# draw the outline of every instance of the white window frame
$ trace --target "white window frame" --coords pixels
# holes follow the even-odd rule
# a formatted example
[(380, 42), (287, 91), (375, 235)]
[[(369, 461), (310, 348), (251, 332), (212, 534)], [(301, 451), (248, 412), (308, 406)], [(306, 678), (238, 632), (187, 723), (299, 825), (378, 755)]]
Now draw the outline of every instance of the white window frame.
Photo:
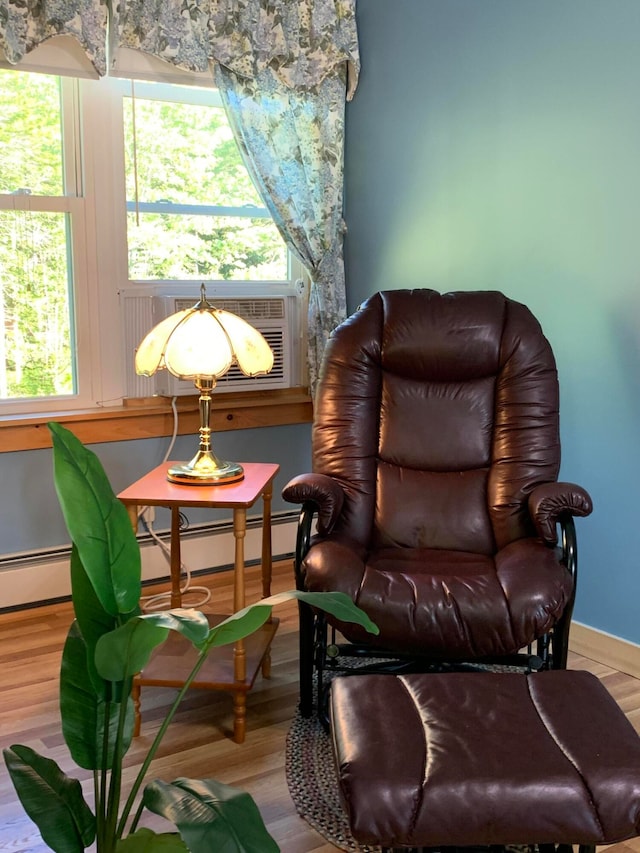
[[(0, 417), (27, 413), (52, 413), (120, 405), (124, 397), (124, 358), (118, 295), (120, 290), (136, 283), (128, 278), (126, 205), (122, 98), (131, 94), (131, 81), (112, 78), (90, 79), (62, 78), (64, 94), (63, 111), (63, 130), (65, 142), (66, 195), (58, 197), (22, 196), (0, 196), (0, 207), (67, 212), (71, 218), (77, 395), (0, 401)], [(241, 294), (243, 286), (251, 294), (262, 288), (266, 294), (276, 287), (300, 298), (300, 282), (309, 280), (301, 263), (289, 252), (289, 279), (284, 282), (217, 282)], [(195, 88), (184, 99), (218, 105), (221, 98), (215, 89)], [(145, 83), (136, 81), (135, 95), (143, 95), (147, 88)], [(185, 289), (193, 290), (200, 283), (192, 281), (184, 283)]]
[(0, 401), (0, 415), (40, 412), (45, 410), (54, 412), (93, 406), (100, 395), (100, 372), (96, 370), (96, 350), (93, 336), (90, 306), (96, 295), (89, 272), (89, 257), (86, 226), (87, 218), (87, 202), (83, 194), (83, 171), (80, 146), (76, 142), (80, 133), (80, 105), (79, 80), (62, 77), (62, 125), (65, 179), (64, 195), (48, 196), (33, 194), (0, 194), (0, 209), (67, 214), (70, 222), (71, 252), (71, 274), (73, 289), (71, 320), (74, 326), (71, 339), (74, 354), (77, 394), (42, 397), (34, 399), (19, 398)]

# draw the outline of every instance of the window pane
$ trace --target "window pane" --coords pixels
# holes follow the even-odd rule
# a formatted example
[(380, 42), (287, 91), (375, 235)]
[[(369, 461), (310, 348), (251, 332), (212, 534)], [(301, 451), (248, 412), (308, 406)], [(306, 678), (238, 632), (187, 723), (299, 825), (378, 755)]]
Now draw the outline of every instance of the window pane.
[(129, 251), (129, 276), (133, 279), (167, 279), (284, 280), (287, 274), (287, 255), (286, 248), (271, 220), (230, 217), (195, 216), (163, 214), (140, 214), (136, 225), (136, 214), (130, 213), (128, 217)]
[(72, 324), (69, 296), (69, 262), (67, 248), (68, 217), (63, 213), (35, 213), (23, 211), (0, 211), (0, 281), (2, 285), (0, 304), (0, 327), (3, 331), (0, 341), (0, 399), (30, 398), (55, 395), (67, 395), (75, 392), (71, 337)]
[(228, 280), (287, 280), (287, 248), (270, 218), (251, 218), (241, 209), (250, 206), (262, 209), (263, 204), (244, 166), (223, 108), (199, 104), (169, 102), (137, 97), (125, 97), (124, 113), (127, 201), (150, 204), (225, 207), (225, 211), (170, 211), (166, 214), (143, 212), (128, 215), (129, 278), (218, 278)]
[(0, 193), (22, 193), (59, 196), (64, 194), (60, 95), (59, 78), (40, 74), (34, 74), (0, 69), (0, 148), (2, 152), (2, 168), (0, 172)]

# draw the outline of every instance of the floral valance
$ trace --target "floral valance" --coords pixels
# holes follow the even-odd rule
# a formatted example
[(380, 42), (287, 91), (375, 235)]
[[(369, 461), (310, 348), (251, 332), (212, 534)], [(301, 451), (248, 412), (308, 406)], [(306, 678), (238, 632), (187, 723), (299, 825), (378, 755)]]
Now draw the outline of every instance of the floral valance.
[(120, 0), (115, 9), (117, 26), (114, 48), (123, 47), (138, 49), (193, 71), (207, 70), (212, 60), (242, 77), (253, 79), (268, 66), (286, 85), (296, 89), (312, 89), (339, 65), (348, 62), (350, 67), (350, 90), (356, 90), (359, 62), (354, 0), (218, 0)]
[(106, 54), (108, 9), (102, 0), (0, 0), (0, 48), (9, 64), (17, 64), (36, 47), (52, 38), (62, 35), (73, 37), (81, 46), (98, 74), (105, 75), (107, 68)]
[[(106, 43), (113, 58), (120, 47), (139, 50), (191, 71), (207, 71), (216, 62), (242, 77), (253, 78), (268, 67), (288, 86), (298, 90), (313, 89), (339, 66), (348, 63), (348, 96), (355, 92), (359, 71), (359, 58), (354, 0), (105, 0), (0, 0), (0, 45), (10, 63), (17, 63), (34, 47), (57, 34), (72, 35), (82, 46), (99, 75), (107, 74)], [(107, 35), (107, 19), (111, 30)]]

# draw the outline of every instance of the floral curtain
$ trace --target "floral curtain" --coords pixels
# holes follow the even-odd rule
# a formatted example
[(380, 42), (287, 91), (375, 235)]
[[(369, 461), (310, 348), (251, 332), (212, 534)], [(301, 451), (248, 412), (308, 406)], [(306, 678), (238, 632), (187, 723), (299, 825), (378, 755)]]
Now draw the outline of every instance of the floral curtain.
[(344, 226), (342, 215), (343, 162), (345, 100), (352, 98), (360, 71), (354, 0), (128, 0), (121, 0), (118, 9), (117, 45), (143, 50), (189, 69), (201, 71), (213, 62), (217, 83), (248, 168), (287, 245), (309, 270), (312, 280), (308, 320), (308, 359), (310, 388), (314, 390), (325, 344), (332, 330), (347, 316), (342, 246)]
[(344, 74), (327, 76), (313, 92), (302, 92), (287, 88), (269, 68), (252, 79), (244, 79), (219, 65), (216, 69), (216, 80), (248, 168), (286, 243), (298, 256), (310, 273), (312, 281), (308, 317), (308, 360), (310, 387), (315, 390), (319, 365), (329, 333), (346, 317), (346, 301), (342, 244), (344, 225), (342, 216), (343, 159), (345, 85)]
[(309, 355), (310, 385), (314, 389), (324, 346), (330, 333), (346, 314), (346, 305), (342, 240), (344, 228), (342, 213), (344, 107), (355, 91), (360, 69), (354, 0), (0, 0), (0, 46), (9, 62), (16, 63), (41, 42), (58, 34), (72, 35), (81, 44), (99, 74), (107, 73), (106, 44), (112, 64), (120, 48), (139, 50), (193, 72), (213, 69), (246, 163), (285, 241), (310, 271), (312, 282), (309, 310)]

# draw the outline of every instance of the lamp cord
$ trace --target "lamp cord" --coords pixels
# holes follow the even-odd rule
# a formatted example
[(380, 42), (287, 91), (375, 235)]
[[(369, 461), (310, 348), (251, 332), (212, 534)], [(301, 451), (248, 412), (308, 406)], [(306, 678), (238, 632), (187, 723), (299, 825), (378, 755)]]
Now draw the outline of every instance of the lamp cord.
[[(181, 560), (181, 575), (185, 574), (185, 580), (180, 590), (182, 596), (191, 593), (200, 593), (201, 598), (189, 606), (193, 607), (201, 607), (211, 599), (211, 591), (205, 586), (191, 586), (191, 571), (185, 563)], [(141, 606), (144, 612), (163, 610), (170, 608), (171, 593), (166, 592), (141, 597)], [(170, 566), (171, 552), (165, 541), (163, 541), (148, 523), (144, 515), (148, 507), (143, 507), (138, 513), (138, 521), (141, 521), (146, 531), (158, 545)], [(178, 414), (176, 402), (177, 398), (174, 396), (171, 401), (173, 416), (173, 430), (170, 442), (162, 462), (166, 463), (172, 452), (176, 440), (178, 427)], [(181, 513), (181, 520), (185, 518)]]

